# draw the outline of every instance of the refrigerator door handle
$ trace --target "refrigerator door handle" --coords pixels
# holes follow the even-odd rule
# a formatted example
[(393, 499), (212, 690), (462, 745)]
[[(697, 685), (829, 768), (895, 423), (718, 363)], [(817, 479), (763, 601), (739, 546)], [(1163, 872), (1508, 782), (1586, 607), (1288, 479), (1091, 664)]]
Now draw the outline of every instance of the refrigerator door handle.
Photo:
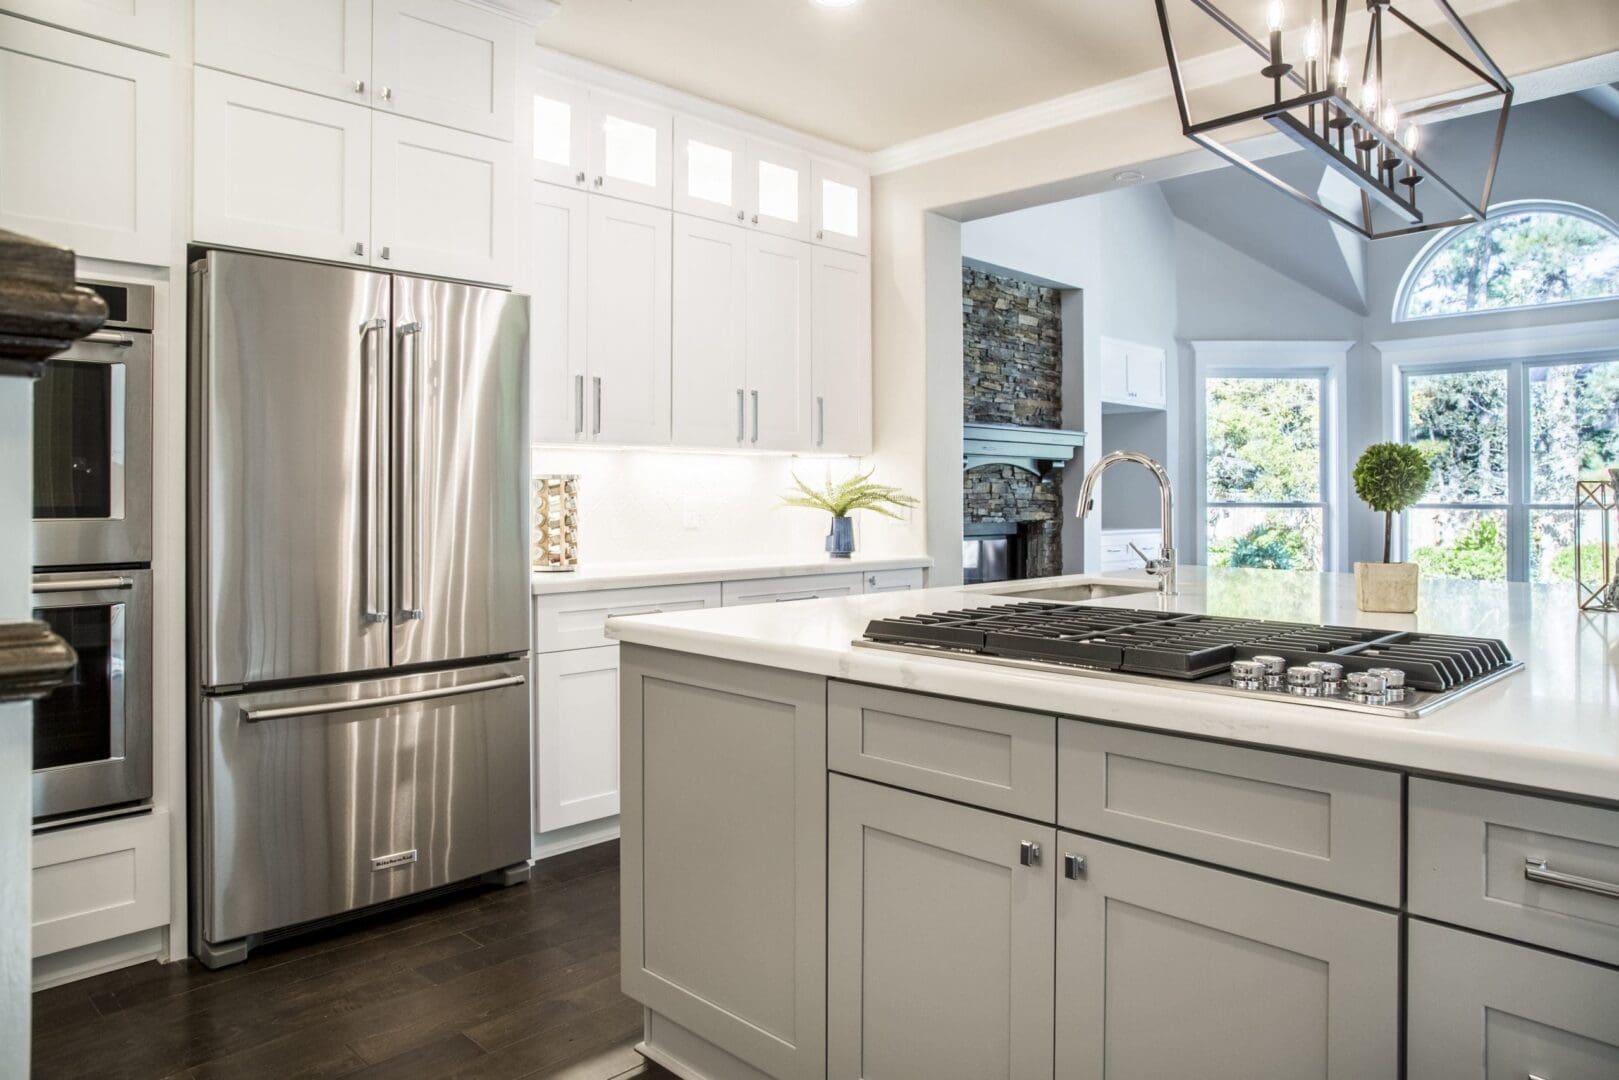
[[(401, 409), (406, 418), (406, 429), (402, 434), (402, 442), (395, 442), (404, 448), (401, 456), (409, 460), (408, 476), (402, 476), (399, 518), (403, 527), (399, 531), (400, 538), (409, 537), (410, 556), (409, 560), (399, 559), (396, 565), (408, 566), (409, 589), (407, 597), (401, 596), (399, 616), (401, 621), (420, 620), (423, 614), (420, 594), (421, 572), (420, 449), (421, 434), (419, 421), (420, 399), (420, 343), (423, 324), (418, 320), (399, 325), (401, 358), (409, 356), (408, 373), (404, 381), (409, 408)], [(414, 342), (410, 349), (404, 348), (407, 342)], [(404, 511), (408, 501), (408, 517)]]
[(242, 721), (251, 723), (391, 706), (473, 693), (507, 687), (524, 685), (526, 678), (521, 675), (513, 675), (500, 678), (376, 697), (268, 708), (244, 708), (240, 710)]
[(381, 548), (381, 532), (379, 528), (385, 479), (382, 438), (382, 411), (384, 407), (380, 363), (376, 343), (387, 326), (387, 320), (375, 317), (360, 326), (360, 346), (366, 391), (365, 451), (368, 457), (366, 473), (365, 520), (365, 597), (363, 603), (362, 620), (367, 623), (386, 623), (388, 614), (381, 597), (385, 587), (382, 581), (386, 553)]

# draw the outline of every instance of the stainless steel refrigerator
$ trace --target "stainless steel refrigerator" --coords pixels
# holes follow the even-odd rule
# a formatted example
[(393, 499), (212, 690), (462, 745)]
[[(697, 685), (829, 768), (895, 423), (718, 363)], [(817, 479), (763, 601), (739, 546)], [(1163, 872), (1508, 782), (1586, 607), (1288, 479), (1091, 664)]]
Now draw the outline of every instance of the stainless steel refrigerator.
[(215, 250), (191, 264), (189, 568), (191, 677), (190, 788), (193, 951), (209, 967), (228, 965), (275, 932), (478, 876), (521, 877), (529, 854), (527, 420), (527, 298), (488, 288)]

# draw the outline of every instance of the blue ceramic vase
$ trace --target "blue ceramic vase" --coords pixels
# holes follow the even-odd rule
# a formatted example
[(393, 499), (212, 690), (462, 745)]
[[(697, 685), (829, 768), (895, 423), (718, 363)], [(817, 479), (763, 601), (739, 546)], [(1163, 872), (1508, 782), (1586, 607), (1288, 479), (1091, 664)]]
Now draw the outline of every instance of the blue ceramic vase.
[(854, 551), (853, 522), (849, 516), (834, 516), (831, 520), (831, 528), (827, 536), (825, 544), (826, 551), (834, 558), (849, 558)]

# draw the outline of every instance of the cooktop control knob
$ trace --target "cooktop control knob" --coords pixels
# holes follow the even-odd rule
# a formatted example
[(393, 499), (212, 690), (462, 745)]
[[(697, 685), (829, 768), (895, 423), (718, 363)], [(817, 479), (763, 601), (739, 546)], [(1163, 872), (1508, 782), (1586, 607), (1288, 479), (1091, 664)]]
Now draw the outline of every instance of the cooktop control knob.
[(1368, 669), (1367, 674), (1375, 675), (1384, 679), (1388, 700), (1393, 701), (1403, 700), (1406, 695), (1405, 682), (1405, 673), (1402, 669), (1383, 667)]
[(1230, 672), (1233, 686), (1240, 689), (1257, 690), (1262, 689), (1265, 670), (1263, 665), (1254, 660), (1238, 660), (1231, 663)]
[(1263, 689), (1282, 689), (1284, 673), (1287, 667), (1286, 661), (1283, 657), (1271, 655), (1257, 655), (1252, 658), (1254, 662), (1260, 664), (1263, 670)]
[(1323, 679), (1322, 694), (1327, 695), (1335, 695), (1341, 692), (1344, 670), (1342, 664), (1332, 661), (1313, 661), (1307, 666), (1319, 670), (1322, 674)]
[(1321, 697), (1325, 681), (1324, 674), (1320, 669), (1307, 665), (1287, 668), (1285, 677), (1287, 690), (1290, 694), (1307, 697)]
[(1384, 677), (1371, 671), (1348, 674), (1346, 681), (1347, 696), (1353, 701), (1370, 704), (1385, 704), (1388, 699), (1388, 687)]

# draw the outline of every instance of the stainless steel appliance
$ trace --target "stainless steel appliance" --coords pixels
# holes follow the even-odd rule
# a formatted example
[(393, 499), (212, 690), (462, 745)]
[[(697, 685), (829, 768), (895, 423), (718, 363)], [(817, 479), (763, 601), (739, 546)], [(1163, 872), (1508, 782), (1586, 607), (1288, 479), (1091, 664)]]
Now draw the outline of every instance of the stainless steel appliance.
[(528, 646), (527, 299), (498, 290), (229, 252), (210, 252), (191, 266), (191, 617), (196, 698), (191, 730), (194, 951), (210, 967), (239, 961), (265, 934), (506, 868), (507, 880), (526, 871), (529, 843), (526, 654)]
[(101, 328), (48, 362), (34, 390), (33, 518), (34, 565), (44, 567), (146, 564), (151, 559), (151, 486), (154, 289), (150, 286), (86, 280), (79, 282), (100, 294), (109, 306), (109, 318)]
[(78, 660), (68, 680), (33, 704), (34, 730), (33, 814), (41, 825), (100, 811), (121, 810), (152, 797), (151, 620), (151, 571), (143, 569), (98, 570), (36, 574), (33, 579), (33, 614), (74, 647)]
[(1127, 681), (1177, 680), (1188, 690), (1221, 694), (1279, 696), (1303, 704), (1400, 717), (1421, 716), (1522, 668), (1500, 641), (1479, 638), (1057, 603), (1026, 602), (871, 621), (857, 645)]

